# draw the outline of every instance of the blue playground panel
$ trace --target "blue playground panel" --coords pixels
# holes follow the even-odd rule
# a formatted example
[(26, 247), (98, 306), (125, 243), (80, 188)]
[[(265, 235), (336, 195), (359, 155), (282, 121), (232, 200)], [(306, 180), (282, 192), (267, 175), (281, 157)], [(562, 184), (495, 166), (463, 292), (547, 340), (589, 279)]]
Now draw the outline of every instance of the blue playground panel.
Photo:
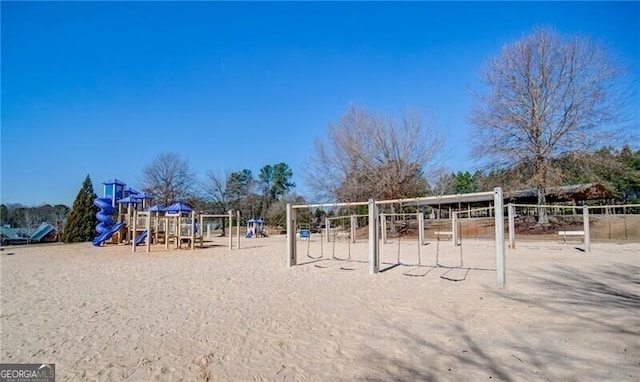
[(125, 198), (125, 188), (126, 184), (118, 179), (114, 179), (112, 180), (108, 180), (103, 182), (104, 188), (104, 198), (108, 198), (108, 199), (112, 200), (112, 206), (114, 201), (119, 200)]
[(303, 229), (299, 231), (299, 238), (302, 239), (309, 239), (310, 237), (310, 230), (304, 229)]

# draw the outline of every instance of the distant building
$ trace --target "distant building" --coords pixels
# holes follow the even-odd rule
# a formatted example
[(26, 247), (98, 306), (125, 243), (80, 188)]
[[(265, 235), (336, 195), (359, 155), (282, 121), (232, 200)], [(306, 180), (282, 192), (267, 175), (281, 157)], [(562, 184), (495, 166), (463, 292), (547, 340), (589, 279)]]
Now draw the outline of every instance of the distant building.
[(43, 223), (35, 229), (21, 228), (13, 228), (4, 226), (0, 226), (0, 237), (1, 245), (16, 245), (32, 243), (55, 242), (59, 240), (59, 232), (55, 227), (48, 223)]
[[(615, 192), (603, 185), (598, 183), (589, 183), (587, 184), (572, 185), (555, 187), (551, 187), (546, 190), (546, 203), (549, 204), (570, 202), (574, 205), (578, 205), (581, 202), (591, 200), (607, 200), (615, 197)], [(506, 203), (525, 204), (538, 204), (537, 191), (536, 187), (531, 189), (520, 190), (509, 192), (505, 192), (504, 198)]]
[[(615, 197), (615, 193), (604, 185), (596, 183), (583, 184), (555, 187), (551, 187), (546, 190), (546, 204), (561, 204), (582, 205), (586, 201), (591, 201), (598, 200), (605, 201)], [(494, 205), (492, 201), (487, 201), (485, 197), (474, 197), (474, 194), (461, 195), (459, 201), (438, 202), (428, 203), (434, 210), (432, 216), (442, 218), (449, 218), (452, 211), (486, 207)], [(537, 193), (536, 187), (527, 189), (505, 192), (503, 196), (505, 205), (508, 203), (534, 205), (538, 204)], [(491, 215), (491, 211), (473, 213), (476, 216)]]

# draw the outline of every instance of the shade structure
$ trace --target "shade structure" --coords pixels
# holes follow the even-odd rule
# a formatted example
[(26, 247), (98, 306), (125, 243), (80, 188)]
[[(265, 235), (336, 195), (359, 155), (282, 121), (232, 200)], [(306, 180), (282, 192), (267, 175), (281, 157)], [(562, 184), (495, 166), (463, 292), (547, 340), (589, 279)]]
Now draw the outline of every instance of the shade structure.
[(123, 204), (127, 203), (136, 204), (141, 202), (141, 200), (140, 200), (134, 196), (129, 196), (125, 198), (118, 200), (117, 203)]
[(142, 199), (149, 200), (154, 199), (154, 197), (144, 192), (141, 192), (131, 196), (138, 200), (144, 200)]
[(124, 190), (126, 194), (132, 195), (136, 195), (140, 194), (140, 192), (136, 190), (131, 187), (128, 187)]
[(124, 186), (127, 185), (123, 182), (117, 179), (111, 179), (101, 183), (104, 185), (111, 185)]
[(183, 203), (179, 202), (177, 202), (168, 207), (167, 207), (165, 211), (169, 213), (180, 213), (191, 212), (192, 210), (190, 207)]
[(166, 211), (166, 207), (159, 205), (155, 205), (153, 206), (148, 208), (147, 211), (150, 212), (164, 212)]

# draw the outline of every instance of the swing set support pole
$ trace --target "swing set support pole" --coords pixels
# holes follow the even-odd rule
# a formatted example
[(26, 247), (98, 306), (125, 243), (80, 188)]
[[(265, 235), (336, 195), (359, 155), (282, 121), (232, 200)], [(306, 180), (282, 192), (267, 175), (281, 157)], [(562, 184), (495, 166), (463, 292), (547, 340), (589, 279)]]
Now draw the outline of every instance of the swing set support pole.
[(296, 224), (296, 212), (291, 204), (287, 204), (286, 207), (287, 231), (287, 246), (288, 260), (287, 267), (291, 268), (297, 264), (296, 241), (296, 234), (295, 230)]
[(375, 274), (379, 272), (380, 268), (379, 246), (378, 231), (378, 213), (377, 206), (374, 199), (369, 199), (368, 205), (369, 217), (369, 266), (370, 274)]
[(504, 228), (503, 194), (502, 188), (498, 187), (497, 186), (494, 190), (495, 220), (495, 229), (496, 251), (496, 263), (497, 283), (499, 287), (505, 287), (506, 283), (505, 251)]

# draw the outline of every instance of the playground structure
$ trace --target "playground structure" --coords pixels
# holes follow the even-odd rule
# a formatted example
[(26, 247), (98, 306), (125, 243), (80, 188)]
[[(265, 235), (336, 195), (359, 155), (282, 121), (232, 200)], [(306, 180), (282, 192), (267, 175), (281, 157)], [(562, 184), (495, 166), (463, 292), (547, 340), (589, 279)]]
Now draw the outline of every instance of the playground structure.
[[(100, 246), (106, 243), (116, 244), (123, 243), (131, 244), (132, 252), (136, 252), (136, 247), (144, 245), (146, 252), (151, 252), (151, 244), (164, 244), (164, 248), (168, 250), (171, 243), (174, 248), (182, 248), (183, 243), (187, 243), (190, 249), (194, 250), (197, 242), (203, 248), (205, 240), (211, 240), (211, 224), (205, 224), (208, 220), (215, 219), (222, 222), (216, 226), (228, 227), (228, 249), (233, 249), (232, 225), (234, 217), (232, 210), (225, 214), (198, 214), (188, 206), (182, 203), (176, 203), (167, 207), (158, 205), (148, 206), (154, 198), (126, 186), (124, 182), (114, 179), (103, 182), (104, 188), (103, 196), (96, 199), (93, 204), (100, 209), (96, 215), (99, 223), (95, 228), (98, 234), (93, 241), (93, 246)], [(236, 249), (240, 247), (240, 225), (239, 212), (236, 221), (237, 242)]]
[(251, 239), (249, 238), (267, 237), (268, 233), (266, 229), (264, 220), (260, 219), (252, 219), (247, 220), (247, 230), (245, 236), (245, 238)]
[[(170, 249), (170, 243), (173, 243), (174, 248), (182, 248), (182, 244), (186, 242), (189, 248), (193, 250), (198, 242), (201, 248), (206, 240), (211, 239), (211, 225), (205, 222), (210, 219), (217, 219), (222, 221), (226, 220), (228, 232), (228, 249), (234, 249), (232, 232), (233, 216), (232, 210), (227, 215), (219, 214), (196, 214), (192, 209), (176, 211), (170, 207), (163, 210), (157, 207), (152, 211), (135, 211), (134, 216), (132, 230), (136, 232), (135, 245), (131, 245), (134, 253), (138, 245), (144, 243), (146, 252), (151, 252), (151, 243), (163, 244), (166, 250)], [(240, 228), (239, 221), (236, 217), (236, 248), (240, 248)]]
[(121, 221), (115, 222), (113, 217), (115, 214), (117, 201), (125, 198), (125, 188), (126, 184), (116, 179), (103, 181), (104, 188), (103, 197), (94, 200), (94, 204), (99, 210), (96, 216), (99, 223), (96, 227), (97, 235), (93, 241), (93, 246), (99, 246), (111, 239), (113, 240), (122, 241), (122, 230), (127, 222)]

